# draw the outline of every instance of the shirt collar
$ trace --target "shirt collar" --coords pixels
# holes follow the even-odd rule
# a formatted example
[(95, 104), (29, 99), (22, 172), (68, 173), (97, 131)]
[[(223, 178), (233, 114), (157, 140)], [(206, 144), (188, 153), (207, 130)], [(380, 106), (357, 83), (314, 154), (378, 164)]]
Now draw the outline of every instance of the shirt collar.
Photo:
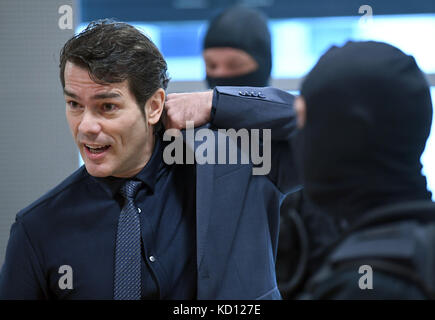
[(162, 163), (162, 143), (160, 140), (158, 135), (155, 135), (155, 144), (152, 156), (148, 162), (145, 166), (133, 179), (141, 181), (153, 192), (154, 192), (156, 181), (157, 181), (158, 173)]
[(157, 134), (155, 137), (155, 144), (153, 152), (151, 157), (148, 162), (137, 175), (131, 178), (119, 178), (111, 176), (102, 178), (96, 177), (91, 177), (96, 180), (101, 187), (113, 197), (119, 190), (122, 185), (128, 180), (136, 180), (141, 181), (153, 194), (157, 179), (158, 173), (162, 163), (162, 144), (161, 140)]

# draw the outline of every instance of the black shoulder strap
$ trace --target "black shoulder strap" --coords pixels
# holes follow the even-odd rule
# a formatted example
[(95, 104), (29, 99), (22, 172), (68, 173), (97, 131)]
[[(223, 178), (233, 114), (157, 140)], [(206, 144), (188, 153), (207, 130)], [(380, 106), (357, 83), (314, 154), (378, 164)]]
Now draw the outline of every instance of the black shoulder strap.
[(413, 221), (400, 221), (356, 231), (335, 248), (327, 258), (326, 263), (332, 269), (336, 271), (338, 270), (355, 269), (356, 272), (355, 266), (368, 265), (373, 268), (373, 272), (381, 272), (415, 284), (429, 299), (435, 299), (435, 286), (434, 275), (435, 265), (434, 261), (435, 253), (435, 219), (432, 224), (423, 224)]
[(378, 209), (366, 214), (363, 218), (354, 224), (332, 245), (324, 252), (325, 266), (318, 274), (323, 274), (322, 279), (326, 279), (339, 270), (353, 269), (357, 265), (369, 264), (373, 269), (410, 281), (419, 287), (429, 299), (435, 299), (435, 203), (428, 201), (422, 202), (418, 201), (390, 206)]
[(421, 223), (430, 223), (435, 221), (435, 203), (431, 201), (414, 201), (412, 202), (408, 202), (385, 206), (371, 211), (363, 215), (363, 217), (356, 221), (348, 228), (332, 243), (327, 247), (321, 255), (323, 257), (327, 256), (340, 244), (348, 237), (357, 231), (360, 230), (369, 228), (373, 226), (405, 220), (410, 221), (417, 221)]

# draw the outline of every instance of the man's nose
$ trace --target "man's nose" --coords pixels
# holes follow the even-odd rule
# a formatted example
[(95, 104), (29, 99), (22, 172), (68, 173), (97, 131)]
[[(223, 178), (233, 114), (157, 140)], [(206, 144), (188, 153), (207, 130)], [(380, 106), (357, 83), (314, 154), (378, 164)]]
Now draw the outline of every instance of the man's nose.
[(85, 110), (81, 121), (78, 128), (79, 132), (83, 134), (98, 134), (101, 130), (101, 126), (98, 117), (91, 112), (91, 110), (87, 109), (89, 110)]

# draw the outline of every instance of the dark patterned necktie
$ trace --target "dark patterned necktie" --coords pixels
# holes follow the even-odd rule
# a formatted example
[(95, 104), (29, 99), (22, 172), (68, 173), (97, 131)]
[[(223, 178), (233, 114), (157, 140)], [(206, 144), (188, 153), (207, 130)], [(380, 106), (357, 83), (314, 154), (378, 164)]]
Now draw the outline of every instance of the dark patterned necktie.
[(134, 198), (142, 182), (129, 180), (120, 188), (120, 193), (125, 199), (124, 205), (120, 214), (118, 223), (116, 243), (115, 260), (114, 300), (139, 300), (141, 296), (141, 246), (140, 223), (138, 214), (138, 210), (134, 205)]

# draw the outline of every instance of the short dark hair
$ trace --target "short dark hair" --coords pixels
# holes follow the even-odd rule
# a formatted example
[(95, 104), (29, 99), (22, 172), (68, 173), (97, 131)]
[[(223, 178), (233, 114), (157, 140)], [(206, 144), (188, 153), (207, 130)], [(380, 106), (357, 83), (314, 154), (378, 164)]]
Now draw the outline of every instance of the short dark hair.
[(60, 79), (63, 87), (65, 87), (64, 71), (66, 63), (69, 61), (87, 69), (92, 80), (102, 84), (123, 82), (128, 79), (128, 86), (143, 113), (143, 107), (147, 101), (157, 89), (162, 88), (166, 90), (169, 80), (167, 72), (167, 64), (159, 50), (148, 37), (132, 26), (126, 23), (118, 22), (112, 19), (104, 19), (92, 22), (83, 31), (66, 42), (60, 53)]

